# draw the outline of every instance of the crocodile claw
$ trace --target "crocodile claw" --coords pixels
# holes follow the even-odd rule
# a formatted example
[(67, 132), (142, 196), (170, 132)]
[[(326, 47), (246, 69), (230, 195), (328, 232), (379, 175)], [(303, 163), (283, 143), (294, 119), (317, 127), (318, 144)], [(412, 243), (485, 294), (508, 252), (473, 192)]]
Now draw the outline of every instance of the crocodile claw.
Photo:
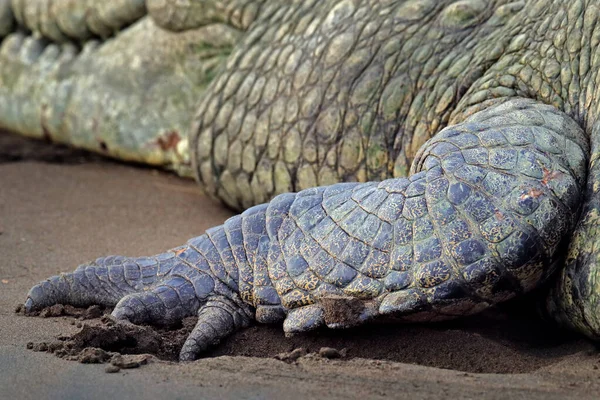
[(224, 337), (249, 324), (250, 319), (244, 308), (228, 298), (232, 294), (223, 284), (219, 285), (209, 271), (200, 271), (186, 264), (179, 256), (186, 251), (190, 254), (192, 250), (179, 248), (154, 257), (135, 258), (115, 257), (100, 258), (94, 262), (80, 266), (76, 271), (52, 277), (31, 288), (24, 303), (25, 313), (31, 313), (55, 304), (67, 304), (83, 307), (95, 304), (114, 307), (112, 315), (116, 319), (138, 324), (171, 325), (186, 317), (198, 315), (199, 320), (182, 349), (180, 359), (187, 361), (194, 360), (204, 351)]

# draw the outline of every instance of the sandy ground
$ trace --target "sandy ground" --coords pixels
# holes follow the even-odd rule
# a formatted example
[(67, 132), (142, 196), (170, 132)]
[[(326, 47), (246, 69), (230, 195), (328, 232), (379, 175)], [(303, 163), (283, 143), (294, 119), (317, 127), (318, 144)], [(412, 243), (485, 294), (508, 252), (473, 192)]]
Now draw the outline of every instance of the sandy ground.
[[(177, 245), (226, 219), (231, 213), (205, 197), (194, 183), (148, 169), (122, 165), (80, 152), (0, 134), (0, 398), (38, 399), (97, 398), (305, 398), (475, 398), (480, 399), (525, 398), (529, 399), (598, 398), (600, 391), (600, 354), (593, 344), (540, 321), (517, 304), (461, 321), (427, 326), (379, 325), (346, 331), (326, 331), (285, 339), (279, 327), (255, 326), (228, 339), (204, 359), (186, 364), (156, 361), (137, 369), (107, 375), (103, 365), (81, 364), (25, 349), (28, 342), (52, 341), (59, 335), (76, 333), (73, 317), (37, 318), (15, 314), (14, 309), (23, 300), (28, 289), (38, 281), (103, 255), (118, 254), (135, 256), (153, 254)], [(311, 353), (291, 365), (275, 359), (275, 354), (305, 346)], [(323, 346), (347, 349), (348, 357), (342, 360), (327, 360), (314, 355)]]

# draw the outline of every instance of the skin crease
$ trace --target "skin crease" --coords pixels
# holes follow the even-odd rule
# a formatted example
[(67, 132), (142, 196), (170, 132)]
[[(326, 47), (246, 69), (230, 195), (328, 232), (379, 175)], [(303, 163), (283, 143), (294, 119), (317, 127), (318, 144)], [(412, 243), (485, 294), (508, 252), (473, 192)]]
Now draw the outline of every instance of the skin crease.
[[(598, 101), (600, 13), (593, 1), (425, 0), (262, 1), (236, 0), (179, 2), (162, 0), (146, 1), (147, 17), (142, 15), (139, 1), (118, 1), (103, 20), (115, 35), (101, 43), (95, 36), (106, 37), (76, 13), (58, 14), (52, 35), (41, 28), (42, 14), (25, 11), (46, 1), (0, 1), (0, 35), (23, 25), (35, 34), (7, 34), (0, 48), (0, 126), (31, 136), (47, 137), (121, 158), (165, 166), (185, 175), (193, 173), (207, 192), (233, 208), (248, 211), (178, 248), (152, 258), (107, 257), (82, 266), (74, 273), (51, 278), (30, 290), (26, 306), (30, 311), (57, 302), (116, 305), (114, 316), (134, 322), (166, 323), (197, 313), (200, 321), (181, 352), (182, 361), (195, 358), (212, 343), (255, 320), (262, 322), (282, 322), (288, 334), (323, 327), (347, 327), (389, 313), (404, 320), (430, 321), (467, 315), (535, 288), (559, 268), (546, 302), (547, 312), (558, 321), (591, 337), (600, 336), (597, 237), (599, 174), (596, 161)], [(560, 241), (572, 237), (566, 260), (561, 260)], [(81, 7), (100, 7), (82, 0)]]

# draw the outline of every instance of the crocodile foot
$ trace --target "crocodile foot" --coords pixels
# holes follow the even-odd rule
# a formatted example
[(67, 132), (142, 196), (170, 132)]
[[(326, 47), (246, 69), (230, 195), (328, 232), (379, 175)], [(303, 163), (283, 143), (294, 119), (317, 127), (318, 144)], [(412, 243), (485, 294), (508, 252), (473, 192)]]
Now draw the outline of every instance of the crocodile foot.
[(588, 148), (583, 132), (574, 121), (551, 106), (519, 98), (479, 112), (461, 124), (444, 129), (418, 152), (410, 178), (391, 179), (380, 182), (335, 184), (277, 196), (270, 203), (252, 207), (184, 245), (150, 258), (107, 257), (79, 267), (75, 272), (49, 278), (30, 290), (25, 305), (26, 312), (55, 304), (115, 306), (113, 317), (138, 324), (145, 323), (169, 325), (196, 314), (200, 319), (181, 350), (180, 360), (191, 360), (228, 335), (255, 320), (260, 323), (282, 323), (286, 333), (293, 334), (322, 327), (342, 328), (360, 324), (378, 316), (415, 322), (436, 321), (469, 315), (536, 288), (554, 272), (561, 244), (574, 225), (584, 182)]
[(204, 351), (238, 329), (248, 326), (251, 320), (249, 309), (236, 298), (228, 287), (215, 278), (209, 269), (202, 271), (187, 264), (181, 259), (198, 253), (188, 245), (170, 251), (154, 257), (132, 258), (109, 256), (79, 267), (74, 272), (58, 275), (41, 282), (29, 291), (25, 304), (25, 313), (30, 313), (55, 304), (71, 304), (77, 306), (85, 306), (96, 304), (115, 307), (111, 315), (117, 319), (137, 324), (172, 325), (189, 316), (198, 315), (198, 322), (180, 351), (180, 361), (191, 361)]

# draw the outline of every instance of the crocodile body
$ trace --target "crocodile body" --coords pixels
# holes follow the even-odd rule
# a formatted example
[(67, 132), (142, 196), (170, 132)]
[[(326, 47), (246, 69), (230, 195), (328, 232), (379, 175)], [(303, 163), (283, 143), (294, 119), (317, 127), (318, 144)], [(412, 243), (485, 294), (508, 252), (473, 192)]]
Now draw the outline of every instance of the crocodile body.
[(185, 175), (194, 174), (206, 191), (233, 208), (247, 210), (182, 246), (153, 257), (105, 257), (40, 283), (30, 290), (24, 307), (30, 312), (55, 303), (115, 305), (114, 317), (132, 322), (169, 324), (194, 314), (199, 321), (181, 351), (181, 360), (193, 360), (214, 343), (251, 322), (280, 323), (291, 334), (324, 327), (350, 327), (383, 316), (406, 321), (435, 321), (469, 315), (553, 281), (544, 306), (558, 322), (594, 338), (600, 337), (597, 235), (600, 181), (597, 163), (600, 62), (600, 8), (593, 1), (425, 0), (189, 0), (119, 0), (106, 5), (86, 0), (0, 0), (0, 126), (32, 136), (51, 138), (125, 159), (165, 166)]

